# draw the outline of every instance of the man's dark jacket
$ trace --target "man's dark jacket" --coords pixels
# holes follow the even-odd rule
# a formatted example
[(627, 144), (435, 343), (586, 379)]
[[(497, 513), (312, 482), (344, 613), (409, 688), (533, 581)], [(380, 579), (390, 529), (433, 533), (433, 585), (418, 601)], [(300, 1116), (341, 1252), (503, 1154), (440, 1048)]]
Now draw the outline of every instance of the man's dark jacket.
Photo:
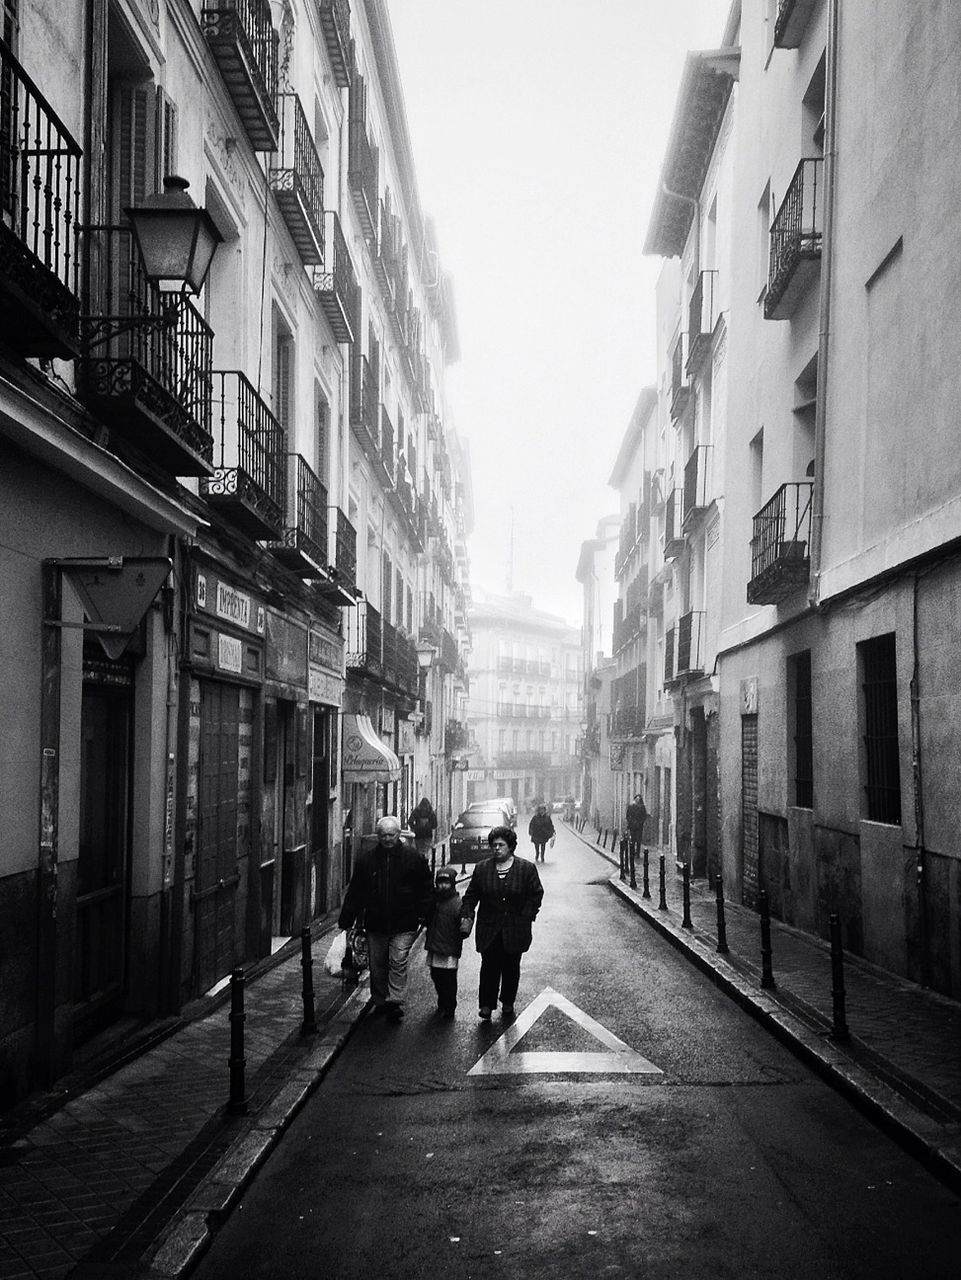
[(532, 841), (545, 843), (556, 835), (552, 819), (548, 814), (534, 814), (529, 825), (529, 835)]
[(475, 938), (476, 949), (482, 953), (501, 933), (504, 951), (508, 954), (520, 954), (529, 950), (532, 939), (532, 923), (539, 911), (543, 896), (543, 888), (534, 864), (516, 856), (503, 882), (498, 875), (495, 860), (491, 858), (479, 863), (475, 868), (462, 902), (461, 917), (472, 920), (479, 905)]
[(367, 930), (374, 933), (394, 934), (415, 930), (427, 917), (433, 898), (433, 886), (430, 866), (422, 854), (402, 843), (389, 850), (379, 843), (371, 849), (360, 854), (354, 868), (338, 920), (339, 929), (347, 929), (360, 919)]
[(626, 817), (629, 833), (636, 839), (642, 838), (645, 823), (648, 815), (643, 801), (634, 801), (627, 806)]

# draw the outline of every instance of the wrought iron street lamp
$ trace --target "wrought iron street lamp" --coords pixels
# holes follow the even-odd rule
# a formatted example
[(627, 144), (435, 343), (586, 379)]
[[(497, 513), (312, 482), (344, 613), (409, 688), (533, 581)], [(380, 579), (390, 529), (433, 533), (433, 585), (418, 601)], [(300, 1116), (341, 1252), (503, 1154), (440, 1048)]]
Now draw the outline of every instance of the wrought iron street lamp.
[(164, 178), (164, 190), (148, 197), (141, 205), (124, 210), (131, 225), (147, 279), (163, 291), (199, 294), (209, 271), (217, 246), (223, 239), (207, 209), (197, 207), (187, 192), (190, 183), (182, 177), (171, 175)]

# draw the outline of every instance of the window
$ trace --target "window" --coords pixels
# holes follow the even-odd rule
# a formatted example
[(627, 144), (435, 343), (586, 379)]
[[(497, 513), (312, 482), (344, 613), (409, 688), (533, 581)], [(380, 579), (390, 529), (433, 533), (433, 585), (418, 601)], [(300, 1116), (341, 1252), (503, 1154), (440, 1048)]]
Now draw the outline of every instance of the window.
[(318, 478), (325, 488), (329, 488), (330, 419), (329, 407), (326, 399), (321, 390), (317, 387), (315, 397), (315, 453), (314, 464)]
[(859, 669), (861, 684), (861, 718), (863, 750), (863, 772), (865, 799), (864, 811), (867, 820), (898, 825), (901, 820), (901, 790), (897, 713), (898, 707), (895, 638), (893, 632), (858, 645)]
[(293, 360), (293, 342), (291, 334), (283, 325), (275, 310), (275, 326), (273, 396), (273, 411), (285, 434), (289, 440), (292, 424)]
[(811, 672), (811, 655), (809, 650), (788, 658), (789, 773), (793, 781), (793, 804), (799, 807), (813, 808), (813, 750)]
[(381, 610), (384, 621), (392, 623), (392, 567), (389, 555), (385, 551), (382, 555), (382, 606)]

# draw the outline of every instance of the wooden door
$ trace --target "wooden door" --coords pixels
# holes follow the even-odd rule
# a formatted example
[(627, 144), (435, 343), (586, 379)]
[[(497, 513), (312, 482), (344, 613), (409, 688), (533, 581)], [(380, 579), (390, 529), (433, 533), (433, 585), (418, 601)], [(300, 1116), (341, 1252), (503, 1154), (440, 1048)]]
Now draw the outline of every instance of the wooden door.
[(235, 898), (239, 880), (238, 859), (239, 690), (234, 686), (201, 681), (201, 722), (198, 800), (198, 835), (195, 892), (196, 917), (195, 922), (197, 989), (204, 992), (230, 972), (235, 960)]

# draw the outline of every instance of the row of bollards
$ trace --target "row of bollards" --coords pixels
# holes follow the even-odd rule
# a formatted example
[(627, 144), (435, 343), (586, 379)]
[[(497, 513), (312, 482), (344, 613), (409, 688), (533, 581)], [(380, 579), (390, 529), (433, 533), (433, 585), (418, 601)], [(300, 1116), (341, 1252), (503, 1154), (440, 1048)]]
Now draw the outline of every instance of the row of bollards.
[[(829, 916), (832, 982), (832, 1038), (839, 1041), (848, 1039), (850, 1034), (846, 1018), (843, 955), (840, 921), (837, 912)], [(758, 907), (761, 941), (761, 988), (775, 991), (770, 908), (767, 890), (761, 889), (758, 895)], [(718, 875), (715, 879), (715, 899), (717, 930), (716, 953), (729, 955), (722, 879)], [(622, 882), (629, 876), (631, 889), (636, 889), (635, 857), (638, 846), (624, 838), (620, 846), (620, 878)], [(682, 928), (693, 929), (691, 909), (690, 866), (685, 862), (682, 866)], [(659, 911), (668, 911), (666, 888), (666, 857), (662, 852), (659, 856)], [(642, 851), (643, 898), (650, 900), (649, 868), (650, 850), (645, 846)]]

